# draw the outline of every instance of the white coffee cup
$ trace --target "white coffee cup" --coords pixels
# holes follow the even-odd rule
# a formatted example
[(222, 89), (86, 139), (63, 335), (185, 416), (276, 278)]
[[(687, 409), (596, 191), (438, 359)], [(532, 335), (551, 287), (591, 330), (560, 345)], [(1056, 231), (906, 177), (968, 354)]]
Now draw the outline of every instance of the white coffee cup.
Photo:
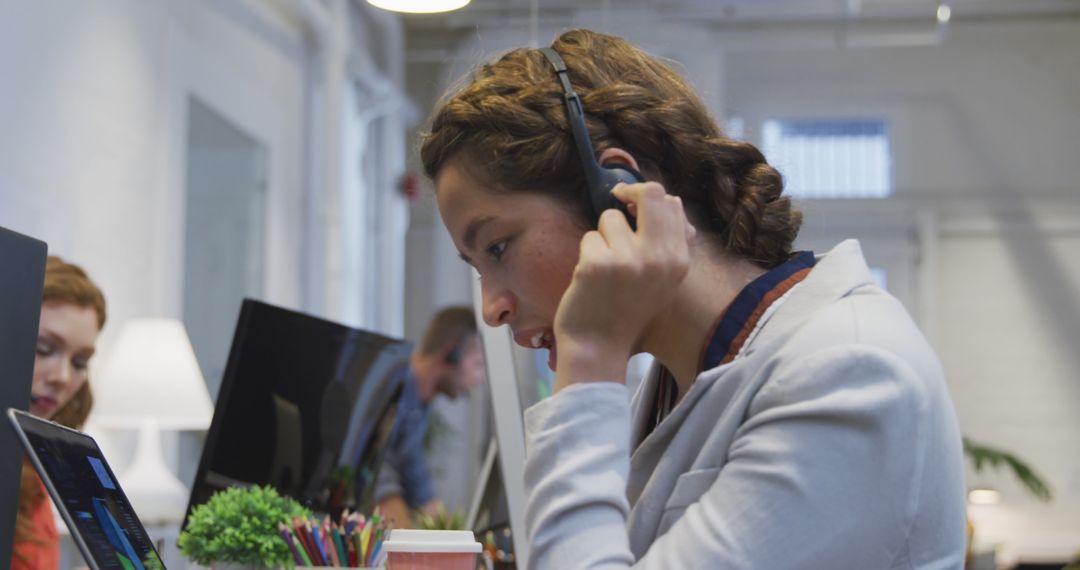
[(383, 542), (382, 550), (387, 553), (387, 570), (475, 570), (477, 563), (477, 557), (483, 548), (471, 531), (440, 530), (393, 529), (388, 539)]

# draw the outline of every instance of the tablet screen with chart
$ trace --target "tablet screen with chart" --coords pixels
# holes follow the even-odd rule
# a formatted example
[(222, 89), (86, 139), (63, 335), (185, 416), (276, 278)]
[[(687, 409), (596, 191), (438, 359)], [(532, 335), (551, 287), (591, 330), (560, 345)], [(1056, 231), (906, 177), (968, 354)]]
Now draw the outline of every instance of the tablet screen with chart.
[(24, 446), (75, 540), (91, 568), (147, 570), (164, 567), (147, 533), (127, 499), (100, 449), (90, 436), (12, 409), (8, 415), (18, 431)]

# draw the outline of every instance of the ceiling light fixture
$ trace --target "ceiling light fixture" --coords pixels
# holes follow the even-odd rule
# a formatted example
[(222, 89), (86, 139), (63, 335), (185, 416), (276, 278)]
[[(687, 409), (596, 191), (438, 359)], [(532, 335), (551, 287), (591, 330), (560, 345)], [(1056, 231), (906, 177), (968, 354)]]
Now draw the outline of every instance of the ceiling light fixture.
[(435, 13), (453, 11), (461, 8), (469, 4), (470, 0), (367, 0), (369, 4), (387, 10), (408, 13)]
[(951, 8), (947, 3), (943, 3), (938, 6), (936, 14), (937, 20), (940, 24), (946, 24), (950, 21), (951, 17)]

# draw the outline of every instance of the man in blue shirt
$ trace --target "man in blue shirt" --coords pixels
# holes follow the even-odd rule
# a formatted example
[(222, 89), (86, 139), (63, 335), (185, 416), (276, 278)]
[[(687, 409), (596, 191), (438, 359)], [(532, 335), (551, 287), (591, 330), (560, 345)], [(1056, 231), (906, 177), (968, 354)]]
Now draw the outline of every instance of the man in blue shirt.
[(430, 404), (438, 393), (455, 399), (484, 381), (486, 376), (481, 345), (476, 324), (476, 317), (471, 307), (453, 306), (441, 310), (433, 317), (410, 359), (409, 377), (404, 385), (387, 454), (376, 483), (375, 498), (385, 517), (393, 520), (398, 528), (412, 527), (411, 510), (435, 513), (441, 505), (435, 494), (423, 444), (430, 417)]

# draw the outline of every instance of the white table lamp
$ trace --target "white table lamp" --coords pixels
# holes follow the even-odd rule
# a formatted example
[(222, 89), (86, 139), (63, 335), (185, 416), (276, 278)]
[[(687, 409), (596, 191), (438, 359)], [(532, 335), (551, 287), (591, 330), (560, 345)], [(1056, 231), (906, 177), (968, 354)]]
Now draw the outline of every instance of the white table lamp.
[(132, 464), (119, 478), (122, 487), (142, 520), (148, 523), (181, 522), (190, 493), (166, 465), (161, 444), (160, 429), (181, 430), (204, 430), (209, 427), (213, 414), (213, 406), (189, 339), (182, 323), (174, 319), (133, 319), (124, 324), (114, 345), (99, 371), (95, 386), (94, 419), (96, 425), (108, 428), (139, 428), (138, 446)]

